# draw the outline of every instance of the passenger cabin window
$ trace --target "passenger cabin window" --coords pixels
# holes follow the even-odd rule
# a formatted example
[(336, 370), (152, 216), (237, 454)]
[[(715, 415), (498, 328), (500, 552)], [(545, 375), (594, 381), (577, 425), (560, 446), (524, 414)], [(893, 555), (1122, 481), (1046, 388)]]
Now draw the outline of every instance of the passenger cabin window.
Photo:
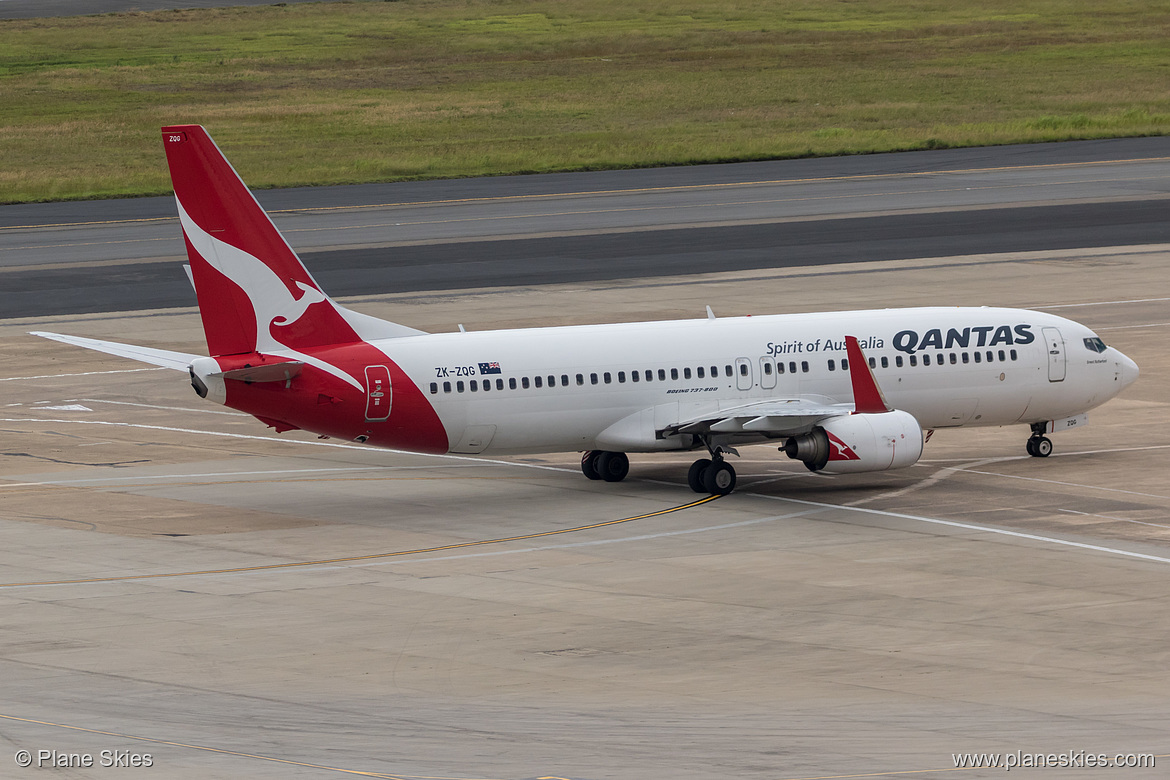
[(477, 380), (469, 380), (470, 391), (475, 393), (478, 389), (477, 384)]
[(684, 379), (691, 379), (691, 370), (689, 367), (685, 367), (683, 370)]
[(580, 386), (584, 385), (584, 376), (581, 374), (576, 374), (576, 385)]
[(733, 371), (732, 366), (729, 364), (725, 366), (725, 373), (727, 377), (733, 377)]
[(508, 379), (509, 385), (509, 389), (513, 390), (517, 389), (517, 383), (516, 378), (513, 377)]
[(881, 359), (881, 368), (889, 368), (889, 361), (887, 356), (883, 356)]
[(443, 389), (445, 393), (451, 393), (452, 389), (451, 383), (448, 381), (443, 382)]
[(631, 382), (640, 382), (640, 375), (638, 370), (634, 370), (630, 372), (631, 376)]
[(973, 352), (974, 362), (977, 363), (981, 363), (981, 359), (982, 357), (981, 353), (977, 352)]
[(773, 374), (773, 365), (769, 362), (765, 362), (763, 368), (765, 375), (769, 376)]
[(561, 385), (566, 388), (569, 384), (569, 377), (566, 373), (565, 375), (561, 375)]
[(653, 370), (645, 370), (645, 381), (650, 382), (653, 378)]
[(710, 369), (710, 375), (713, 379), (718, 377), (718, 370), (717, 366), (712, 366)]
[(438, 390), (438, 384), (433, 382), (431, 383), (430, 384), (430, 393), (433, 394), (437, 394)]
[(528, 377), (523, 377), (521, 381), (522, 387), (524, 389), (529, 389), (530, 385), (530, 381)]
[(679, 373), (677, 368), (672, 368), (670, 371), (672, 381), (673, 380), (679, 380)]
[(496, 382), (496, 386), (497, 390), (504, 390), (504, 382), (502, 378), (497, 378)]
[(833, 359), (829, 359), (827, 362), (827, 366), (829, 371), (836, 371), (835, 360)]
[(463, 393), (465, 389), (464, 386), (464, 382), (460, 380), (456, 384), (456, 388), (458, 393)]
[(659, 381), (666, 381), (666, 371), (663, 369), (658, 369), (658, 377)]
[(543, 388), (543, 380), (541, 376), (538, 375), (534, 377), (534, 386), (537, 388)]
[(748, 376), (748, 365), (745, 363), (740, 363), (739, 366), (741, 376)]
[(1013, 362), (1017, 360), (1017, 350), (1011, 348), (1010, 353), (1010, 358)]
[(610, 372), (604, 372), (603, 377), (605, 385), (612, 383), (612, 376)]
[(794, 374), (797, 373), (797, 366), (795, 361), (790, 361), (788, 365), (789, 365), (789, 372)]
[(841, 367), (843, 371), (848, 370), (849, 366), (849, 364), (848, 359), (842, 359), (841, 362)]
[(801, 366), (801, 370), (805, 373), (809, 372), (810, 368), (809, 367), (809, 363), (806, 361), (802, 361)]
[(930, 355), (925, 353), (922, 361), (924, 366), (930, 366), (931, 362)]
[(705, 369), (702, 365), (696, 368), (696, 375), (699, 380), (705, 378)]
[(895, 356), (895, 366), (898, 368), (902, 368), (904, 364), (903, 357), (900, 355)]
[(912, 354), (909, 358), (909, 364), (912, 368), (917, 366), (917, 356)]
[(617, 375), (618, 381), (620, 383), (624, 383), (626, 380), (626, 376), (624, 371), (619, 371)]
[(597, 373), (590, 373), (590, 381), (592, 385), (597, 385), (599, 382), (599, 377)]
[(548, 379), (548, 386), (551, 388), (555, 387), (556, 383), (555, 376), (549, 374)]

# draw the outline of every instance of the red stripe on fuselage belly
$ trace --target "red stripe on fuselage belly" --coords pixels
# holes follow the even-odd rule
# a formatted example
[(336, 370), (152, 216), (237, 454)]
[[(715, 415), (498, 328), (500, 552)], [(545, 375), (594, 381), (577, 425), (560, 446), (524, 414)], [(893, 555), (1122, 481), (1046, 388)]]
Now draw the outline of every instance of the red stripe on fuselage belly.
[[(322, 360), (353, 378), (364, 389), (358, 389), (327, 371), (307, 362), (287, 389), (284, 382), (245, 383), (237, 380), (227, 380), (227, 406), (269, 420), (280, 421), (301, 429), (345, 440), (368, 436), (367, 443), (377, 446), (428, 453), (446, 453), (449, 447), (448, 436), (437, 414), (427, 398), (394, 361), (370, 344), (360, 342), (336, 347), (303, 350), (303, 354)], [(388, 420), (372, 422), (366, 420), (365, 370), (367, 366), (386, 366), (390, 373), (392, 393), (390, 415)], [(217, 357), (222, 370), (226, 371), (262, 361), (254, 354)], [(270, 357), (262, 362), (274, 362)]]

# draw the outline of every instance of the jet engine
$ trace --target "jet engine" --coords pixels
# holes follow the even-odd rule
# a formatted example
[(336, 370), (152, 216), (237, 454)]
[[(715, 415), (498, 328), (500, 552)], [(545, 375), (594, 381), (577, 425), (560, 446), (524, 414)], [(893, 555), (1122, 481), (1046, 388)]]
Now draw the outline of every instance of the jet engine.
[(782, 449), (790, 458), (802, 461), (810, 471), (839, 474), (878, 471), (911, 466), (920, 458), (923, 447), (923, 432), (915, 418), (907, 412), (896, 410), (882, 413), (857, 413), (830, 418), (817, 426), (809, 433), (789, 438)]

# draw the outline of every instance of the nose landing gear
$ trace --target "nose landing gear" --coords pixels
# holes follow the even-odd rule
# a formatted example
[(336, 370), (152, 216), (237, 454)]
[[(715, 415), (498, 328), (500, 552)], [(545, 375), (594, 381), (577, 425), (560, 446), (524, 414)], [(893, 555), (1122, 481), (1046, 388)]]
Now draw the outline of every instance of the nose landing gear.
[(1031, 426), (1032, 434), (1026, 444), (1026, 450), (1028, 454), (1034, 457), (1047, 457), (1051, 454), (1053, 447), (1051, 440), (1044, 436), (1047, 427), (1045, 423), (1033, 423)]

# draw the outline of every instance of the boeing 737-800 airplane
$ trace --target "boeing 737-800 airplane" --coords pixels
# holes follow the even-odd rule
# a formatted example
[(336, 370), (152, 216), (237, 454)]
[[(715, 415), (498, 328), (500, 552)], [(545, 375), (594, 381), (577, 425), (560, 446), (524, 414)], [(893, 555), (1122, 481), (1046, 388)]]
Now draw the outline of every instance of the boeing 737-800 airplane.
[(1042, 458), (1052, 452), (1047, 433), (1085, 424), (1085, 412), (1109, 400), (1138, 377), (1138, 366), (1083, 325), (1049, 314), (1006, 308), (923, 308), (722, 318), (639, 323), (430, 334), (358, 313), (338, 305), (322, 291), (201, 125), (163, 127), (163, 137), (210, 357), (47, 333), (35, 335), (186, 372), (199, 396), (253, 415), (279, 432), (300, 428), (329, 437), (424, 453), (503, 454), (580, 451), (587, 477), (617, 482), (628, 474), (628, 452), (706, 451), (689, 470), (689, 485), (697, 492), (730, 493), (736, 474), (724, 458), (742, 444), (771, 443), (815, 472), (842, 474), (911, 466), (922, 453), (925, 429), (1029, 424), (1028, 453)]

